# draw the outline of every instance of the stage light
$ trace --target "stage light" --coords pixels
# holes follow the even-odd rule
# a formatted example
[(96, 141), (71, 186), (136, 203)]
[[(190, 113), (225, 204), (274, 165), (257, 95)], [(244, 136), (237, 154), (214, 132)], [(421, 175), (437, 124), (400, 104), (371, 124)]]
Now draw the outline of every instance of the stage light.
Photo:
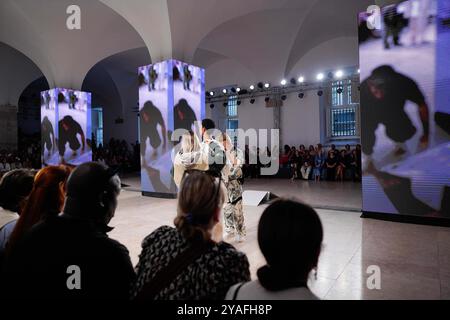
[(251, 89), (249, 90), (254, 90), (255, 88), (254, 84), (253, 86), (252, 84), (249, 88)]
[(292, 85), (296, 85), (296, 79), (295, 78), (291, 78), (290, 82)]
[(338, 95), (339, 94), (342, 94), (343, 90), (343, 88), (339, 87), (337, 90)]
[(335, 76), (337, 78), (342, 78), (344, 74), (345, 73), (341, 70), (337, 70), (339, 71), (336, 71)]
[(266, 103), (270, 101), (270, 97), (267, 96), (265, 99), (265, 101)]
[(254, 104), (256, 100), (253, 98), (251, 99), (250, 100), (250, 104)]
[(322, 81), (324, 78), (324, 74), (323, 73), (319, 73), (316, 77), (317, 80)]
[(226, 103), (225, 101), (223, 104), (224, 107), (227, 107), (228, 105), (227, 101)]
[(269, 83), (265, 83), (264, 86), (266, 89), (270, 88), (270, 84)]
[(210, 96), (214, 96), (214, 92), (212, 91), (208, 94), (210, 94)]
[(232, 87), (231, 90), (232, 93), (236, 93), (236, 91), (237, 93), (236, 88)]
[(302, 76), (301, 76), (298, 78), (298, 82), (301, 83), (305, 82), (304, 81), (304, 77)]
[(238, 107), (239, 106), (241, 105), (241, 101), (239, 99), (237, 102)]
[(264, 85), (262, 82), (259, 82), (257, 85), (257, 86), (259, 89), (263, 89)]
[(210, 108), (212, 109), (216, 106), (214, 104), (210, 104)]
[(298, 98), (303, 99), (304, 97), (304, 93), (302, 92), (298, 94)]
[(284, 79), (280, 82), (282, 86), (285, 86), (287, 83), (288, 82)]
[(321, 90), (320, 89), (317, 93), (317, 94), (319, 97), (323, 95), (323, 91)]
[(237, 87), (236, 90), (236, 91), (238, 94), (241, 90), (241, 88)]
[(281, 98), (282, 101), (285, 101), (287, 99), (287, 95), (282, 95)]
[(227, 90), (225, 89), (222, 90), (223, 94), (227, 94)]

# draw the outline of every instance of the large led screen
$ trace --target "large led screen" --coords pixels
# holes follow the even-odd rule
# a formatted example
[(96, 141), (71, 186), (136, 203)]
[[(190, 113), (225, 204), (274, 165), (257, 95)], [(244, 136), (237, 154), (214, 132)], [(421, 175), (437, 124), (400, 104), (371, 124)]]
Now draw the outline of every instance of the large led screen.
[(363, 208), (364, 212), (442, 218), (450, 218), (449, 206), (450, 198), (450, 142), (449, 138), (450, 108), (450, 0), (411, 0), (381, 8), (378, 20), (377, 13), (371, 15), (364, 13), (359, 16), (360, 43), (361, 103), (361, 137), (363, 156)]
[(204, 115), (205, 98), (204, 93), (204, 70), (175, 60), (168, 60), (156, 64), (140, 67), (138, 72), (139, 92), (141, 163), (141, 186), (144, 194), (158, 196), (173, 196), (177, 192), (173, 177), (173, 150), (178, 141), (174, 137), (182, 134), (173, 135), (176, 129), (195, 130), (195, 122), (201, 120)]

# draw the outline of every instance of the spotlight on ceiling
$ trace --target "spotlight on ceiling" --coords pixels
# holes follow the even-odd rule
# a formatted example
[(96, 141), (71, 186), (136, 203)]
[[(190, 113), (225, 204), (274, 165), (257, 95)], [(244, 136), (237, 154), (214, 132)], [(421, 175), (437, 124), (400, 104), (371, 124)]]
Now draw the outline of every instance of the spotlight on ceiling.
[(342, 86), (341, 88), (340, 86), (337, 90), (338, 95), (339, 94), (342, 94), (343, 90)]
[(319, 73), (318, 75), (317, 73), (316, 79), (320, 81), (322, 81), (324, 78), (324, 74), (323, 73)]
[(222, 90), (223, 94), (227, 94), (227, 89), (224, 89)]
[(239, 99), (237, 102), (238, 107), (239, 106), (241, 105), (241, 101)]
[(227, 107), (228, 105), (227, 101), (226, 103), (225, 101), (223, 104), (224, 107)]
[(252, 84), (249, 88), (251, 89), (249, 90), (254, 90), (255, 88), (254, 84), (253, 86)]
[(238, 94), (241, 90), (241, 88), (239, 87), (238, 88), (237, 86), (236, 91)]
[(231, 90), (232, 93), (236, 93), (237, 92), (236, 88), (232, 87)]
[(287, 80), (286, 79), (282, 79), (284, 80), (280, 80), (282, 81), (280, 82), (282, 86), (285, 86), (287, 84)]
[(264, 85), (262, 82), (259, 82), (257, 85), (257, 86), (259, 89), (263, 89)]
[(298, 95), (298, 98), (303, 99), (305, 94), (302, 92), (301, 91)]
[(335, 77), (339, 79), (343, 77), (344, 73), (342, 70), (338, 70), (337, 72), (336, 70)]
[(301, 76), (298, 78), (298, 82), (300, 83), (304, 83), (304, 79), (305, 80), (303, 76)]
[(252, 98), (251, 100), (250, 98), (250, 104), (254, 104), (256, 100), (257, 99)]
[(281, 98), (282, 101), (285, 101), (287, 99), (287, 95), (282, 95)]
[(210, 108), (212, 109), (216, 106), (214, 104), (210, 104)]
[(329, 78), (327, 79), (331, 79), (330, 80), (334, 78), (334, 76), (333, 72), (328, 72), (327, 77)]
[(214, 96), (214, 92), (212, 90), (209, 94), (210, 96)]
[(295, 78), (291, 78), (290, 81), (291, 85), (296, 85), (296, 79)]
[(237, 92), (241, 95), (244, 95), (248, 93), (248, 90), (246, 89), (241, 89)]
[(321, 90), (320, 89), (317, 93), (317, 94), (319, 97), (323, 95), (323, 91)]
[(265, 101), (266, 103), (270, 101), (270, 97), (267, 96), (265, 99)]
[(266, 89), (270, 88), (270, 84), (269, 83), (265, 83), (264, 86)]

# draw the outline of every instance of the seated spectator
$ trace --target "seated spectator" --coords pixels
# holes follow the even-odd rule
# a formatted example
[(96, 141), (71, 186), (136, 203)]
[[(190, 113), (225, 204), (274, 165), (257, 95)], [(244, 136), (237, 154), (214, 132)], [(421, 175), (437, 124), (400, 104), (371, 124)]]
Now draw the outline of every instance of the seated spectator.
[(348, 157), (349, 169), (350, 171), (351, 169), (351, 176), (353, 180), (353, 181), (357, 181), (361, 179), (358, 166), (357, 157), (357, 152), (356, 150), (352, 150), (352, 151)]
[(347, 167), (346, 161), (347, 161), (346, 151), (345, 150), (341, 150), (337, 157), (336, 176), (336, 181), (339, 181), (343, 182), (344, 180), (345, 171)]
[(298, 152), (294, 146), (290, 148), (292, 149), (291, 150), (289, 155), (289, 161), (291, 169), (291, 179), (293, 180), (297, 178), (298, 178), (298, 172), (299, 166), (298, 162), (299, 158)]
[(227, 300), (315, 300), (319, 299), (309, 290), (307, 283), (311, 271), (317, 268), (323, 237), (323, 231), (321, 221), (314, 209), (306, 205), (290, 200), (280, 199), (271, 204), (263, 213), (259, 222), (258, 231), (258, 242), (260, 249), (268, 264), (257, 271), (258, 280), (234, 285), (227, 294)]
[(336, 148), (335, 144), (331, 144), (331, 148), (328, 152), (328, 154), (333, 153), (334, 153), (335, 157), (337, 157), (339, 152)]
[(312, 168), (312, 167), (309, 161), (305, 161), (302, 166), (300, 170), (301, 172), (301, 176), (303, 180), (309, 180), (310, 175)]
[(308, 152), (310, 157), (313, 158), (315, 156), (316, 152), (316, 151), (313, 145), (310, 145), (309, 148)]
[(33, 187), (34, 176), (34, 172), (30, 170), (21, 169), (12, 171), (5, 174), (0, 181), (0, 269), (1, 271), (4, 251), (19, 216), (21, 204), (31, 191)]
[(72, 171), (70, 167), (62, 165), (60, 166), (49, 166), (42, 169), (35, 176), (33, 188), (26, 200), (18, 220), (15, 226), (8, 243), (7, 252), (11, 252), (16, 245), (34, 225), (48, 218), (57, 216), (62, 210), (65, 199), (65, 187), (67, 179)]
[(250, 280), (249, 264), (246, 256), (227, 243), (212, 241), (211, 235), (214, 227), (221, 219), (221, 212), (226, 196), (226, 191), (220, 180), (204, 171), (188, 171), (182, 181), (178, 197), (178, 214), (174, 221), (176, 228), (165, 226), (159, 228), (144, 239), (142, 246), (142, 250), (137, 268), (137, 280), (136, 285), (132, 291), (132, 299), (143, 300), (222, 300), (231, 286), (237, 283)]
[(322, 172), (325, 162), (325, 156), (323, 151), (321, 148), (321, 144), (319, 149), (319, 146), (315, 157), (314, 158), (314, 166), (313, 173), (315, 182), (316, 181), (320, 181), (323, 173)]
[(328, 154), (328, 156), (325, 163), (326, 164), (327, 178), (330, 181), (334, 181), (336, 177), (336, 168), (338, 163), (334, 152), (330, 150)]
[[(62, 215), (49, 218), (37, 224), (14, 249), (8, 258), (6, 271), (7, 287), (10, 297), (68, 299), (98, 298), (105, 299), (128, 299), (130, 291), (135, 275), (127, 249), (121, 244), (107, 236), (107, 232), (113, 230), (108, 225), (114, 215), (120, 190), (120, 179), (116, 174), (103, 165), (91, 162), (80, 165), (72, 173), (67, 183), (66, 203)], [(74, 276), (78, 273), (80, 278)]]

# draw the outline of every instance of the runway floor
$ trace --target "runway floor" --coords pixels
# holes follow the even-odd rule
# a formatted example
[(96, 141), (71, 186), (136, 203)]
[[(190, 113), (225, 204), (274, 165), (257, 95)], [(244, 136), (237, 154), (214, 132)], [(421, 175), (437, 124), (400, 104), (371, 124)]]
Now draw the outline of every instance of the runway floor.
[[(307, 202), (326, 205), (347, 206), (347, 210), (336, 211), (327, 209), (317, 209), (323, 224), (325, 234), (323, 250), (320, 259), (317, 280), (311, 279), (309, 283), (312, 290), (322, 299), (450, 299), (450, 228), (405, 224), (360, 218), (360, 213), (352, 210), (360, 207), (360, 185), (351, 183), (338, 184), (322, 183), (317, 185), (296, 181), (267, 179), (247, 181), (245, 187), (249, 189), (274, 191), (278, 196), (295, 196)], [(176, 200), (159, 199), (140, 196), (139, 187), (139, 179), (135, 177), (124, 177), (123, 182), (131, 186), (124, 189), (120, 196), (118, 209), (111, 225), (116, 228), (109, 235), (126, 245), (130, 252), (133, 263), (137, 264), (141, 242), (148, 234), (161, 225), (172, 225), (176, 212)], [(257, 245), (257, 222), (266, 205), (256, 207), (244, 207), (247, 230), (247, 240), (243, 243), (235, 243), (233, 239), (225, 239), (246, 253), (250, 262), (252, 277), (255, 278), (256, 270), (265, 263)], [(381, 269), (381, 290), (368, 290), (366, 283), (371, 274), (366, 272), (368, 267), (375, 265)]]

